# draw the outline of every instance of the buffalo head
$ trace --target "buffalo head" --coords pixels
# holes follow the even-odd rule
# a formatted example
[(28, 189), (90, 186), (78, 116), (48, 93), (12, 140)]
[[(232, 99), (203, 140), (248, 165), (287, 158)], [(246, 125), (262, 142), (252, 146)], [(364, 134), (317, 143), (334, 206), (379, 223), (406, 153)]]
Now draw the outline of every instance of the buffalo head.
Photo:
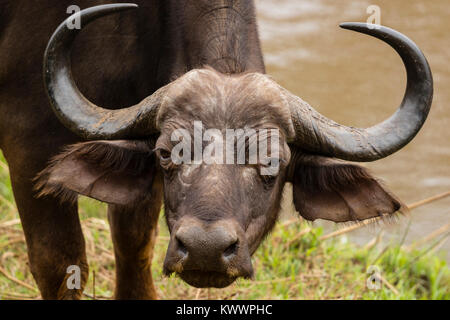
[[(408, 80), (405, 96), (397, 112), (389, 119), (368, 129), (360, 129), (341, 125), (321, 115), (305, 102), (280, 86), (266, 75), (258, 73), (226, 75), (207, 67), (190, 71), (157, 91), (138, 105), (118, 110), (104, 109), (87, 100), (78, 90), (72, 76), (69, 62), (71, 45), (77, 33), (61, 25), (50, 40), (45, 57), (45, 82), (52, 107), (63, 124), (82, 137), (91, 141), (72, 146), (56, 158), (40, 176), (39, 188), (42, 194), (58, 194), (73, 201), (78, 193), (119, 206), (140, 206), (151, 198), (151, 191), (158, 179), (163, 181), (166, 219), (171, 235), (164, 266), (166, 274), (177, 273), (187, 282), (198, 287), (225, 287), (239, 277), (252, 277), (253, 270), (250, 258), (276, 221), (285, 182), (293, 183), (295, 207), (304, 218), (311, 220), (321, 218), (337, 222), (356, 221), (392, 214), (401, 209), (402, 204), (363, 168), (346, 161), (372, 161), (388, 156), (405, 146), (417, 133), (426, 119), (432, 101), (432, 77), (427, 61), (413, 42), (396, 31), (383, 27), (373, 29), (362, 23), (346, 23), (342, 27), (372, 35), (391, 45), (400, 55), (406, 67)], [(101, 16), (133, 7), (124, 4), (95, 7), (81, 12), (84, 24)], [(277, 158), (256, 156), (252, 163), (250, 145), (265, 138), (267, 149)], [(229, 142), (234, 151), (242, 148), (243, 162), (233, 152), (229, 163), (225, 160), (230, 153), (226, 143), (211, 144), (220, 140)], [(197, 147), (209, 154), (209, 161), (195, 155)], [(235, 131), (231, 140), (225, 138), (231, 129)], [(179, 142), (187, 141), (186, 148), (180, 149)], [(196, 133), (201, 135), (200, 142), (195, 142)]]

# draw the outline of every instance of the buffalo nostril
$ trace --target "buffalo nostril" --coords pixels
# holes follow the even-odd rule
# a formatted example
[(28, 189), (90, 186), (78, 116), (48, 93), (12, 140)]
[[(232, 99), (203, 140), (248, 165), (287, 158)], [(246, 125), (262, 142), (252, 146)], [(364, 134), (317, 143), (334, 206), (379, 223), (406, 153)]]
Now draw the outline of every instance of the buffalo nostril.
[(186, 256), (188, 254), (188, 250), (184, 243), (177, 237), (175, 237), (177, 245), (177, 248), (180, 253), (182, 253), (183, 256)]
[(238, 245), (238, 240), (235, 241), (235, 242), (228, 246), (225, 250), (223, 254), (225, 258), (229, 258), (237, 253)]

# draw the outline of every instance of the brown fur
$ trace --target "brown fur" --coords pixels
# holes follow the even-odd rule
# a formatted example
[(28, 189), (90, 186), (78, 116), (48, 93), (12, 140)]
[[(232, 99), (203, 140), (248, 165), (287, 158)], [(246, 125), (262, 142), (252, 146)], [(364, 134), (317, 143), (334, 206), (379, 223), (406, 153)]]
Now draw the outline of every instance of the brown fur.
[[(48, 166), (36, 176), (35, 181), (36, 183), (35, 188), (38, 197), (49, 196), (54, 196), (58, 198), (63, 202), (75, 203), (78, 199), (78, 193), (66, 188), (62, 180), (53, 181), (50, 176), (59, 167), (57, 166), (69, 158), (73, 158), (90, 165), (103, 172), (112, 172), (119, 175), (134, 177), (144, 175), (146, 171), (152, 170), (155, 165), (155, 161), (152, 148), (148, 142), (142, 141), (128, 141), (121, 143), (123, 144), (97, 141), (76, 144), (66, 147), (64, 151), (52, 158)], [(142, 201), (145, 197), (144, 192), (149, 190), (142, 190), (144, 194), (136, 200)], [(128, 204), (133, 206), (133, 203)]]
[(302, 216), (308, 220), (325, 219), (337, 222), (352, 222), (381, 217), (388, 220), (393, 218), (393, 213), (407, 211), (406, 206), (364, 168), (345, 161), (325, 157), (306, 154), (296, 148), (291, 148), (292, 153), (292, 161), (289, 169), (288, 178), (293, 184), (295, 206)]
[(296, 174), (296, 172), (290, 172), (290, 179), (295, 179), (295, 183), (301, 188), (308, 189), (313, 192), (329, 191), (355, 184), (363, 180), (369, 180), (373, 178), (366, 168), (341, 160), (306, 154), (298, 150), (292, 154), (292, 162), (296, 165), (292, 165), (290, 169), (302, 174)]

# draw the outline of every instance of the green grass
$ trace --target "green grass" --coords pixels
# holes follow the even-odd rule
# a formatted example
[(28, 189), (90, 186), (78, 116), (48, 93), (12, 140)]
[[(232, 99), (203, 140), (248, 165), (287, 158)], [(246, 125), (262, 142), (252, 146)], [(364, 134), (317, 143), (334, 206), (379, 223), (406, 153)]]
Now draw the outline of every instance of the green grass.
[[(179, 279), (174, 277), (167, 278), (162, 276), (162, 265), (168, 242), (168, 231), (161, 218), (152, 271), (160, 298), (165, 299), (364, 299), (450, 299), (450, 272), (444, 258), (436, 250), (448, 234), (440, 238), (434, 238), (419, 246), (403, 246), (398, 243), (385, 244), (375, 241), (362, 247), (347, 241), (345, 236), (322, 241), (318, 240), (324, 231), (320, 228), (313, 228), (302, 236), (298, 237), (299, 232), (311, 227), (307, 223), (299, 221), (288, 225), (278, 224), (271, 235), (265, 240), (252, 259), (256, 272), (254, 280), (239, 280), (227, 289), (198, 289), (190, 287)], [(14, 202), (5, 161), (0, 157), (0, 268), (0, 299), (33, 299), (40, 297), (29, 270), (24, 239)], [(90, 278), (85, 292), (87, 300), (93, 293), (92, 272), (96, 274), (95, 290), (97, 298), (108, 298), (112, 296), (114, 285), (114, 260), (110, 235), (106, 219), (106, 205), (82, 197), (80, 204), (80, 214), (84, 231), (90, 268)], [(367, 289), (366, 282), (370, 275), (367, 271), (371, 265), (378, 267), (384, 280), (378, 290)]]

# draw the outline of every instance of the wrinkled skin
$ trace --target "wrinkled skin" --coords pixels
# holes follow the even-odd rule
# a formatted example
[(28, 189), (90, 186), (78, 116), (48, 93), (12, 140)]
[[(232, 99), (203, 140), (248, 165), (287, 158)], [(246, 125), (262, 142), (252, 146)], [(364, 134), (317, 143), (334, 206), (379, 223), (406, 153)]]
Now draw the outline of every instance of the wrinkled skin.
[[(164, 194), (166, 220), (172, 235), (163, 269), (168, 274), (174, 272), (190, 284), (199, 287), (225, 287), (239, 277), (251, 277), (254, 272), (250, 258), (276, 222), (283, 188), (287, 181), (294, 184), (294, 203), (301, 215), (310, 220), (321, 218), (339, 222), (360, 220), (393, 214), (401, 208), (401, 203), (362, 168), (349, 163), (308, 153), (286, 142), (294, 134), (290, 113), (276, 84), (266, 76), (257, 31), (252, 1), (136, 1), (141, 8), (133, 13), (124, 13), (102, 19), (79, 36), (73, 49), (72, 70), (81, 91), (93, 102), (113, 108), (135, 104), (169, 82), (176, 80), (158, 113), (159, 134), (138, 140), (84, 141), (62, 126), (50, 109), (42, 82), (41, 61), (47, 41), (59, 23), (66, 17), (65, 10), (73, 2), (45, 0), (33, 10), (22, 0), (2, 2), (0, 38), (0, 114), (0, 144), (10, 167), (12, 183), (27, 242), (31, 270), (45, 299), (80, 299), (87, 279), (88, 271), (83, 238), (77, 212), (77, 196), (81, 194), (109, 203), (108, 218), (111, 226), (116, 262), (116, 282), (115, 297), (121, 299), (146, 299), (157, 298), (150, 270), (157, 220)], [(274, 128), (279, 130), (282, 164), (277, 176), (269, 178), (260, 175), (256, 165), (173, 165), (166, 159), (173, 146), (169, 138), (174, 129), (191, 127), (194, 120), (201, 120), (206, 128)], [(65, 284), (67, 266), (80, 265), (82, 272), (82, 289), (69, 291)], [(89, 7), (106, 1), (78, 1), (80, 7)], [(39, 26), (32, 38), (27, 31), (31, 24)], [(40, 197), (33, 191), (35, 178), (40, 171), (37, 187)]]

